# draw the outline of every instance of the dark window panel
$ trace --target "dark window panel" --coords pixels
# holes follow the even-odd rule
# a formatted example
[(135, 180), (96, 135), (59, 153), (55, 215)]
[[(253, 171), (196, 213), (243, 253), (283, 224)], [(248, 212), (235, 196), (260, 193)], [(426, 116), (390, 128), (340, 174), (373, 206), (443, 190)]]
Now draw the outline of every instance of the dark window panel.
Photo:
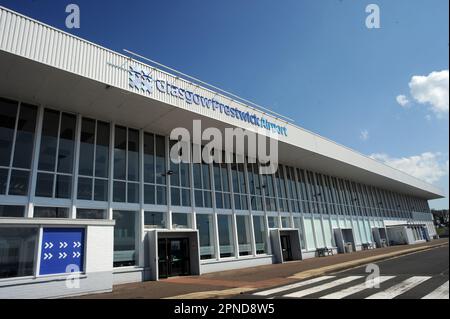
[(128, 183), (128, 195), (127, 199), (128, 203), (139, 203), (139, 184), (137, 183)]
[(58, 172), (71, 174), (73, 170), (74, 142), (75, 137), (76, 119), (76, 115), (67, 114), (63, 113), (61, 119), (61, 126), (59, 146), (58, 163)]
[(113, 195), (113, 201), (116, 202), (125, 202), (126, 200), (126, 183), (124, 182), (114, 182)]
[(97, 122), (97, 142), (96, 147), (95, 170), (95, 177), (102, 177), (107, 178), (109, 174), (109, 150), (110, 136), (110, 124), (102, 122)]
[(94, 189), (94, 200), (97, 201), (108, 201), (108, 180), (97, 179), (95, 180)]
[(166, 205), (167, 203), (167, 197), (166, 186), (157, 186), (157, 205)]
[(2, 194), (2, 195), (6, 194), (6, 190), (8, 174), (8, 170), (6, 169), (0, 169), (0, 194)]
[(57, 175), (56, 177), (56, 181), (55, 198), (60, 198), (67, 199), (71, 198), (72, 182), (72, 178), (71, 176), (61, 175)]
[(155, 159), (156, 171), (156, 183), (158, 184), (162, 184), (162, 185), (166, 184), (166, 176), (165, 174), (167, 173), (166, 168), (165, 144), (165, 138), (161, 136), (156, 136), (155, 141), (156, 139), (156, 155)]
[(34, 218), (69, 218), (69, 209), (67, 208), (53, 207), (35, 207), (34, 210)]
[(35, 195), (39, 197), (53, 197), (53, 189), (54, 175), (52, 174), (42, 173), (38, 173), (37, 178), (36, 189), (36, 193)]
[(155, 186), (153, 185), (144, 185), (144, 203), (147, 204), (155, 204)]
[(181, 204), (180, 193), (180, 189), (178, 188), (172, 187), (171, 190), (171, 204), (174, 206), (180, 206)]
[(145, 133), (144, 138), (144, 181), (147, 183), (154, 183), (155, 181), (154, 164), (155, 166), (154, 141), (154, 135), (152, 134)]
[(77, 213), (76, 218), (79, 219), (88, 219), (93, 220), (102, 219), (106, 219), (106, 212), (105, 210), (91, 209), (77, 209)]
[(30, 172), (28, 171), (24, 171), (14, 170), (11, 172), (11, 176), (9, 188), (9, 195), (24, 196), (28, 195), (29, 181)]
[(81, 200), (92, 200), (92, 178), (88, 178), (80, 177), (78, 180), (78, 192), (77, 198)]
[(39, 161), (39, 165), (38, 166), (39, 170), (50, 171), (55, 171), (56, 156), (57, 142), (59, 122), (59, 112), (51, 110), (46, 109), (44, 113), (41, 141)]
[(0, 205), (0, 217), (6, 217), (17, 218), (24, 217), (25, 215), (25, 206), (16, 206), (4, 205)]
[(118, 126), (116, 126), (115, 131), (115, 138), (114, 161), (114, 179), (120, 179), (125, 180), (126, 178), (126, 128)]
[(20, 110), (16, 139), (15, 146), (15, 152), (13, 166), (17, 168), (23, 168), (27, 169), (31, 168), (31, 162), (33, 150), (35, 133), (37, 111), (37, 107), (32, 105), (22, 104)]
[(82, 123), (80, 141), (79, 169), (79, 175), (93, 176), (94, 152), (95, 146), (94, 147), (95, 139), (95, 121), (91, 119), (87, 119), (83, 118)]
[(4, 99), (0, 99), (0, 166), (10, 166), (12, 144), (17, 113), (18, 102), (16, 102)]
[(130, 129), (128, 131), (128, 180), (133, 181), (138, 181), (140, 180), (139, 176), (140, 172), (139, 165), (139, 131)]
[(34, 275), (34, 263), (36, 246), (36, 242), (38, 239), (38, 228), (36, 227), (19, 228), (15, 227), (0, 227), (0, 238), (2, 238), (2, 248), (0, 251), (0, 279), (7, 278), (31, 276)]

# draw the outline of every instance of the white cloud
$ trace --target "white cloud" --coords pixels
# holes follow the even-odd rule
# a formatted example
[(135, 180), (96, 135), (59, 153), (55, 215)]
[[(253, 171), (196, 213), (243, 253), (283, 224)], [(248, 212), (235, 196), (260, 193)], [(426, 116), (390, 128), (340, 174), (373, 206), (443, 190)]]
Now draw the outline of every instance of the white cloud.
[(433, 72), (426, 76), (413, 76), (409, 84), (411, 96), (420, 104), (426, 104), (430, 105), (430, 109), (435, 113), (437, 117), (442, 117), (449, 112), (449, 69), (437, 72)]
[(368, 130), (364, 130), (362, 131), (361, 131), (360, 135), (360, 139), (363, 141), (367, 141), (369, 138), (369, 132)]
[(369, 156), (372, 158), (381, 161), (388, 165), (429, 183), (435, 183), (448, 174), (449, 170), (448, 154), (446, 159), (443, 154), (439, 152), (434, 153), (432, 152), (426, 152), (418, 155), (407, 157), (397, 158), (391, 157), (386, 154), (373, 154)]
[(409, 106), (410, 102), (406, 96), (404, 95), (398, 95), (396, 98), (397, 103), (403, 107), (405, 107)]

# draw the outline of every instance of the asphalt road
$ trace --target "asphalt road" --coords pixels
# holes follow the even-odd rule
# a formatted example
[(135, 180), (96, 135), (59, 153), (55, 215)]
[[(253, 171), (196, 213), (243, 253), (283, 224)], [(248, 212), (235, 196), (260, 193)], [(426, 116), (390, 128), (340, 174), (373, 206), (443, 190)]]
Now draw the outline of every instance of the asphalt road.
[(370, 281), (367, 286), (367, 277), (372, 271), (366, 273), (366, 266), (356, 268), (288, 285), (263, 290), (240, 296), (237, 298), (267, 298), (271, 299), (275, 298), (338, 299), (417, 299), (427, 298), (436, 299), (449, 299), (449, 247), (447, 246), (432, 249), (375, 263), (378, 267), (380, 284), (378, 288), (373, 286), (377, 281)]

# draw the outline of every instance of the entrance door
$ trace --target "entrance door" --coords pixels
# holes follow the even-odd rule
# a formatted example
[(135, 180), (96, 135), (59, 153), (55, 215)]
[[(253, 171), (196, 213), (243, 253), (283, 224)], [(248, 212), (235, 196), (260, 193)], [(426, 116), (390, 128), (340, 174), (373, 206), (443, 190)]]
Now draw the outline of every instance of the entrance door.
[(189, 238), (163, 238), (158, 240), (158, 256), (159, 274), (159, 278), (166, 278), (176, 276), (183, 276), (191, 274), (190, 273), (189, 242)]
[(281, 235), (280, 238), (282, 251), (283, 261), (291, 261), (293, 260), (291, 248), (290, 236), (286, 235)]

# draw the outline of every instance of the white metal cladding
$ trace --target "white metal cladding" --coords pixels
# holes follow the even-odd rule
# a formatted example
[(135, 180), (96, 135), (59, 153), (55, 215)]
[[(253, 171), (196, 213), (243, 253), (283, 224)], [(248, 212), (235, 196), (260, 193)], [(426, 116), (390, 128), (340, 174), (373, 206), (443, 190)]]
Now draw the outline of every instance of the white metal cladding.
[(129, 87), (129, 65), (139, 66), (143, 70), (150, 73), (154, 79), (163, 79), (172, 84), (194, 92), (208, 98), (215, 98), (220, 102), (266, 119), (281, 126), (287, 126), (288, 136), (279, 136), (280, 141), (323, 156), (352, 165), (356, 167), (417, 188), (439, 196), (443, 196), (442, 191), (431, 185), (365, 156), (346, 147), (251, 107), (193, 83), (137, 61), (29, 18), (0, 6), (0, 49), (7, 52), (29, 59), (109, 85), (188, 110), (204, 116), (219, 120), (234, 126), (255, 130), (254, 126), (216, 111), (193, 104), (187, 104), (182, 100), (169, 94), (164, 94), (155, 89), (151, 95)]

